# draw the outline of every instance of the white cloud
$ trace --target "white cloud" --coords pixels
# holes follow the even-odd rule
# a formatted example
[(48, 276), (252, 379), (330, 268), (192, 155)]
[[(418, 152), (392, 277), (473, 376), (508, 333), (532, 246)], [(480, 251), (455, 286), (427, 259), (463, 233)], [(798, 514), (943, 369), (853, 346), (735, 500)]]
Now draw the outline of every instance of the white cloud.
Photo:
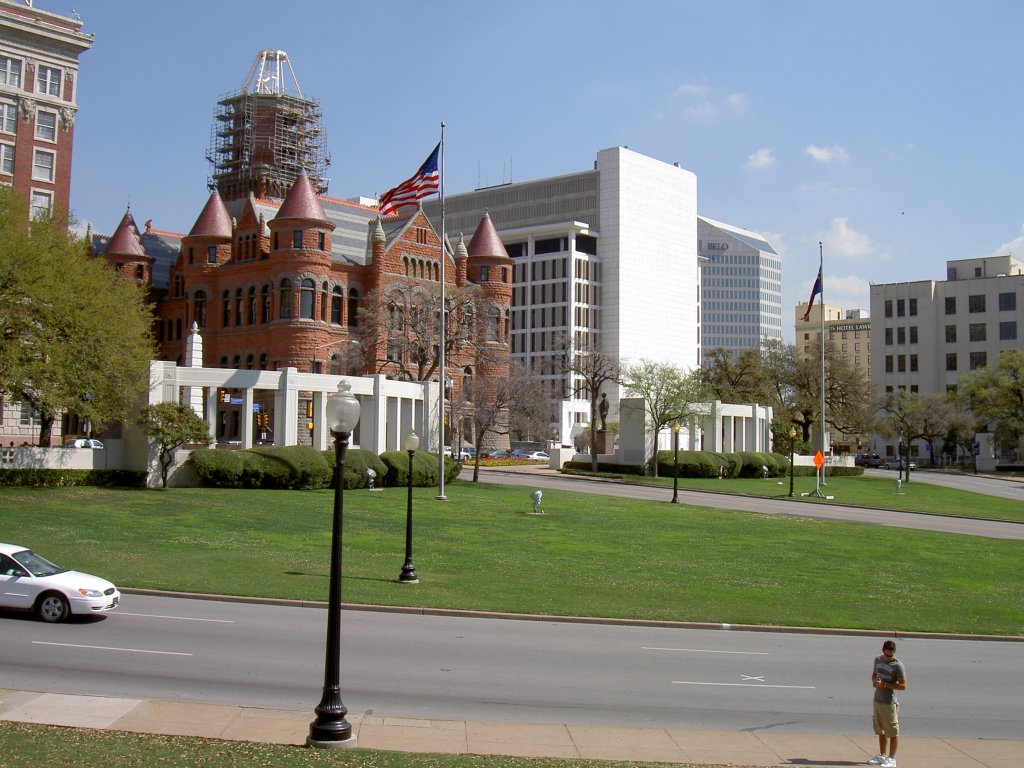
[(687, 114), (694, 118), (704, 120), (709, 120), (714, 118), (716, 114), (716, 109), (710, 102), (702, 102), (698, 104), (691, 106), (686, 109)]
[(760, 148), (748, 157), (744, 168), (749, 172), (754, 172), (764, 170), (776, 164), (776, 158), (770, 148)]
[(834, 163), (845, 166), (849, 161), (849, 155), (845, 148), (838, 145), (834, 145), (827, 147), (821, 147), (812, 144), (807, 147), (806, 151), (815, 161), (825, 164), (830, 164)]
[(1022, 234), (1015, 238), (998, 246), (995, 250), (988, 254), (985, 258), (991, 258), (1008, 255), (1016, 255), (1019, 259), (1024, 253), (1024, 227), (1022, 227)]
[(821, 235), (819, 239), (823, 242), (825, 250), (843, 256), (857, 258), (879, 255), (877, 248), (868, 235), (850, 227), (846, 217), (838, 217), (832, 220), (831, 227), (828, 231)]
[(735, 109), (739, 109), (744, 107), (750, 102), (746, 94), (737, 92), (730, 94), (727, 98), (727, 102), (729, 106)]
[[(826, 295), (825, 300), (827, 305), (845, 308), (870, 310), (870, 284), (868, 280), (860, 277), (851, 275), (841, 276), (830, 274), (827, 271), (824, 279)], [(809, 296), (813, 278), (807, 282), (807, 295)]]
[(691, 84), (681, 84), (676, 90), (676, 95), (683, 96), (687, 96), (697, 98), (705, 98), (710, 91), (710, 89), (707, 85)]

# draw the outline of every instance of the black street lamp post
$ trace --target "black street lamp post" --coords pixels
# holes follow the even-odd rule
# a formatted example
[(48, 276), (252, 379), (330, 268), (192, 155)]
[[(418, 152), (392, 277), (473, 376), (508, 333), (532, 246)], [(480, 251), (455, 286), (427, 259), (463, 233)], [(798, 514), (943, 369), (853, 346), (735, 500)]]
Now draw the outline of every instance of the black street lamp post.
[(670, 503), (679, 503), (678, 494), (678, 478), (679, 474), (678, 469), (678, 449), (680, 426), (677, 422), (672, 426), (673, 440), (674, 464), (673, 495)]
[(407, 510), (405, 552), (405, 561), (399, 576), (399, 582), (406, 584), (415, 584), (419, 582), (412, 558), (412, 538), (413, 504), (412, 498), (413, 478), (413, 458), (419, 443), (419, 439), (415, 432), (411, 432), (403, 439), (403, 446), (408, 453), (409, 458), (407, 484)]
[(790, 439), (790, 462), (789, 473), (790, 477), (789, 492), (788, 497), (794, 497), (794, 464), (795, 442), (796, 432), (795, 428), (791, 428), (789, 433)]
[(335, 438), (334, 502), (332, 534), (328, 614), (323, 693), (319, 705), (315, 708), (316, 718), (311, 724), (306, 741), (306, 746), (331, 748), (355, 746), (356, 740), (351, 725), (346, 719), (348, 711), (342, 700), (340, 692), (340, 640), (344, 462), (351, 435), (360, 417), (360, 406), (347, 381), (341, 380), (336, 393), (326, 403), (326, 422)]

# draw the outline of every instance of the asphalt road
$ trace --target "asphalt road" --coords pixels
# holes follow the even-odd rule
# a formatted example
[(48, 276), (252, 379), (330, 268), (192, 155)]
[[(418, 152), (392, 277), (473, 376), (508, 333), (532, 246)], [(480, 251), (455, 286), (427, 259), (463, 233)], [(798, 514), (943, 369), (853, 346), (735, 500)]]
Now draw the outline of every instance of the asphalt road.
[[(694, 728), (863, 735), (869, 729), (871, 660), (879, 651), (882, 638), (654, 628), (348, 611), (343, 613), (342, 692), (351, 712), (438, 719)], [(118, 610), (104, 617), (50, 626), (19, 614), (0, 614), (0, 686), (27, 690), (313, 710), (321, 693), (326, 612), (322, 609), (127, 595)], [(900, 694), (904, 727), (910, 735), (952, 738), (1019, 738), (1023, 732), (1024, 644), (1009, 642), (923, 639), (900, 639), (897, 653), (909, 669), (909, 690)]]
[[(883, 510), (782, 498), (763, 498), (679, 490), (679, 500), (685, 504), (791, 516), (853, 522), (998, 538), (1024, 540), (1024, 524), (1017, 523)], [(503, 470), (496, 468), (480, 472), (480, 482), (520, 485), (531, 489), (553, 489), (632, 498), (669, 501), (672, 495), (671, 489), (595, 480), (590, 478), (550, 473), (543, 470)], [(925, 479), (930, 473), (919, 472), (912, 475), (912, 482), (933, 482), (939, 478), (958, 487), (992, 495), (1017, 492), (1024, 504), (1024, 491), (1014, 491), (1022, 485), (1011, 481), (960, 476), (935, 475), (935, 480)], [(462, 479), (472, 479), (471, 469), (463, 471)], [(524, 506), (531, 504), (528, 492), (524, 499)]]

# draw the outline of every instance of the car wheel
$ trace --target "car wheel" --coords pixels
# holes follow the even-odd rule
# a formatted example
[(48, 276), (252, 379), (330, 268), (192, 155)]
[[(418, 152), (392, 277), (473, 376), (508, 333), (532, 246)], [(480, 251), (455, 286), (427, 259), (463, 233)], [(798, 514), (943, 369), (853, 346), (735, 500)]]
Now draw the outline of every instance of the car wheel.
[(51, 592), (41, 596), (36, 605), (35, 611), (38, 618), (47, 623), (58, 623), (66, 619), (70, 612), (68, 601), (63, 595)]

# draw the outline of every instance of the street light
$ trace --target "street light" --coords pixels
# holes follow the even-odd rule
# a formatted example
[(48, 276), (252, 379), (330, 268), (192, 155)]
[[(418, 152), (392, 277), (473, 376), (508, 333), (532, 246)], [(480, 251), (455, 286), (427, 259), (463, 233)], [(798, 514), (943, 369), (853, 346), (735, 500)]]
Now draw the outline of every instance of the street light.
[(679, 503), (678, 496), (678, 446), (680, 427), (678, 423), (672, 425), (673, 440), (674, 462), (673, 495), (670, 503)]
[(344, 462), (351, 435), (360, 418), (360, 403), (351, 393), (351, 387), (347, 381), (341, 380), (336, 393), (329, 398), (325, 407), (327, 424), (335, 438), (334, 500), (327, 632), (325, 656), (323, 693), (319, 705), (315, 708), (316, 718), (311, 724), (306, 741), (307, 746), (331, 748), (355, 746), (356, 741), (351, 725), (345, 717), (348, 712), (340, 696), (340, 636)]
[(414, 454), (419, 444), (419, 438), (414, 431), (406, 435), (403, 441), (403, 446), (409, 457), (407, 479), (407, 500), (406, 543), (405, 561), (399, 576), (399, 583), (414, 584), (419, 583), (412, 557), (412, 531), (413, 509), (412, 495), (413, 481), (413, 460)]
[(795, 428), (791, 428), (789, 432), (790, 440), (790, 466), (789, 470), (790, 478), (789, 497), (794, 497), (794, 451), (796, 432)]

